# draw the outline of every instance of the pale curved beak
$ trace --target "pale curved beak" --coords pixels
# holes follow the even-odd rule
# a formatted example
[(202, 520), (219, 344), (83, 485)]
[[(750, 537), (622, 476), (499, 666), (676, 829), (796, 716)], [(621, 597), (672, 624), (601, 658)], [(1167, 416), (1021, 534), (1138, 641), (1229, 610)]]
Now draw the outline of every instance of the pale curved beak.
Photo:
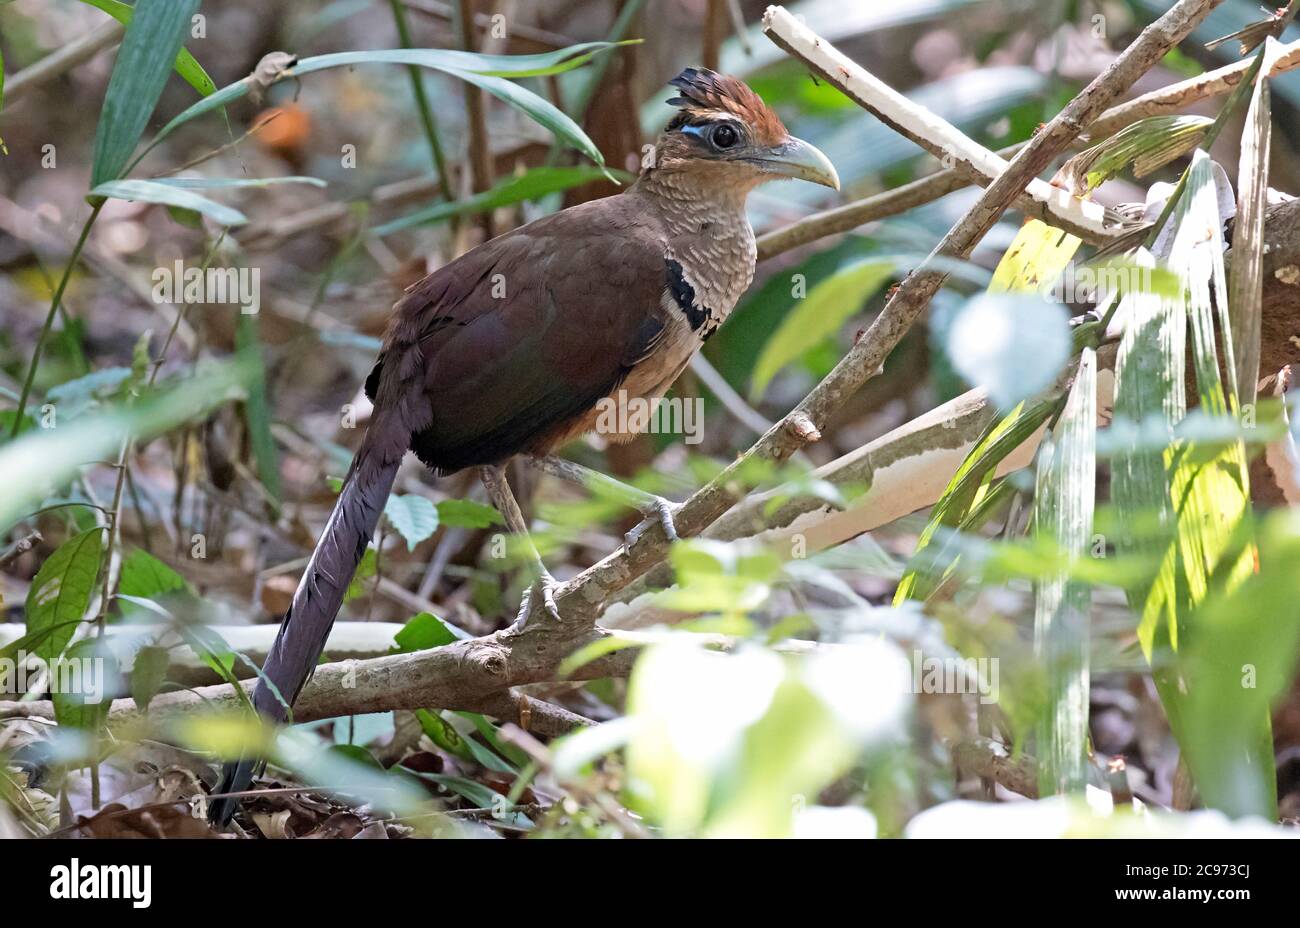
[(790, 137), (751, 160), (769, 172), (783, 176), (808, 181), (839, 190), (840, 182), (835, 168), (823, 152), (809, 143), (798, 138)]

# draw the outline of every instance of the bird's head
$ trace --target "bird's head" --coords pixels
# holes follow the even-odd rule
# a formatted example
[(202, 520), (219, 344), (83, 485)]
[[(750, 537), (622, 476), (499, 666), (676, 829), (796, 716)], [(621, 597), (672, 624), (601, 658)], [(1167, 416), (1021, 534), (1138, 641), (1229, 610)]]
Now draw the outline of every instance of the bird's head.
[(742, 80), (706, 69), (688, 67), (670, 82), (680, 93), (667, 102), (681, 108), (657, 140), (652, 170), (675, 173), (692, 172), (714, 183), (747, 191), (763, 181), (795, 177), (839, 190), (839, 179), (831, 162), (818, 148), (790, 135), (779, 118)]

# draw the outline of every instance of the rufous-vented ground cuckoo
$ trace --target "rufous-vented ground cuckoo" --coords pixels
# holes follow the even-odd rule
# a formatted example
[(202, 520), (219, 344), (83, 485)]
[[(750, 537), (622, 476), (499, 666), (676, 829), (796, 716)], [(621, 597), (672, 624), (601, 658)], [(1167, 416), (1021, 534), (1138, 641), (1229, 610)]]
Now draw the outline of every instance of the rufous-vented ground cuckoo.
[[(670, 82), (680, 93), (669, 102), (680, 109), (657, 140), (652, 161), (626, 192), (563, 210), (484, 243), (413, 285), (396, 305), (379, 357), (364, 386), (375, 407), (362, 443), (266, 661), (252, 701), (263, 716), (282, 721), (319, 659), (337, 612), (388, 498), (399, 465), (408, 448), (440, 475), (477, 465), (492, 499), (513, 531), (526, 536), (526, 527), (505, 481), (502, 465), (518, 453), (533, 455), (553, 474), (617, 484), (548, 455), (596, 427), (602, 400), (647, 402), (663, 395), (707, 338), (723, 323), (753, 278), (757, 247), (744, 207), (748, 192), (769, 179), (799, 178), (839, 189), (836, 171), (819, 149), (789, 135), (779, 118), (741, 80), (691, 67)], [(521, 607), (518, 625), (541, 610), (554, 615), (553, 580), (535, 557), (538, 578)], [(673, 538), (672, 504), (625, 487), (628, 502), (656, 513)], [(255, 761), (228, 764), (220, 793), (246, 789)], [(232, 800), (216, 799), (210, 817), (223, 824), (234, 811)], [(606, 435), (612, 441), (630, 440), (630, 435)]]

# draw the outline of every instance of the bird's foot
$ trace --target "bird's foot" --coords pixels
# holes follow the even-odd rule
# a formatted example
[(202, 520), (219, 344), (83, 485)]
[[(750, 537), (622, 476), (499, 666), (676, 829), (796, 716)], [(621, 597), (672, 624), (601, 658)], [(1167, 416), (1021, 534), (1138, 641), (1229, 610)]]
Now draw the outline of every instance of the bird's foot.
[(543, 614), (558, 623), (562, 620), (554, 597), (560, 583), (548, 572), (543, 570), (525, 594), (515, 621), (509, 629), (513, 634), (522, 631), (538, 616)]
[(658, 496), (652, 496), (641, 509), (646, 518), (624, 536), (626, 547), (630, 549), (650, 525), (657, 522), (662, 528), (669, 542), (675, 542), (680, 539), (675, 524), (675, 516), (681, 510), (682, 505)]

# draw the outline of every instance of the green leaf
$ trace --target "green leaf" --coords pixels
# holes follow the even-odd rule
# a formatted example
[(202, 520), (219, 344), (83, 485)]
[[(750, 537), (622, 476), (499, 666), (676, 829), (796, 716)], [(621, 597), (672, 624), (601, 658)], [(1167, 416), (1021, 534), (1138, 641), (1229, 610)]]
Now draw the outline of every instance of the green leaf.
[[(175, 71), (202, 96), (208, 96), (216, 91), (216, 85), (189, 51), (182, 47), (177, 54), (174, 65)], [(81, 0), (84, 2), (108, 14), (125, 26), (130, 24), (134, 11), (132, 6), (120, 0)]]
[[(999, 464), (1029, 438), (1059, 407), (1060, 398), (1041, 398), (1027, 405), (1023, 402), (1004, 416), (993, 421), (983, 437), (971, 449), (932, 510), (907, 569), (895, 592), (894, 604), (899, 605), (909, 599), (925, 600), (955, 568), (958, 560), (952, 541), (942, 531), (963, 525), (968, 517), (983, 509), (982, 504), (990, 492), (989, 487)], [(942, 543), (936, 552), (933, 548), (936, 542)]]
[(28, 507), (58, 492), (58, 488), (81, 471), (87, 461), (114, 457), (125, 439), (145, 440), (205, 414), (209, 410), (233, 397), (246, 381), (247, 372), (239, 363), (219, 362), (201, 367), (193, 375), (154, 392), (131, 405), (118, 404), (59, 428), (34, 430), (0, 447), (0, 475), (4, 476), (6, 492), (0, 495), (0, 529), (6, 528), (29, 511)]
[(458, 638), (440, 619), (428, 612), (422, 612), (410, 618), (394, 636), (397, 653), (407, 653), (429, 649), (456, 642)]
[(758, 399), (777, 372), (823, 342), (838, 330), (848, 318), (859, 312), (864, 301), (894, 275), (894, 264), (869, 258), (839, 269), (827, 279), (817, 284), (784, 318), (779, 326), (768, 339), (755, 365), (750, 393), (752, 399)]
[(262, 178), (173, 177), (151, 179), (149, 183), (182, 189), (219, 189), (242, 188), (263, 188), (279, 184), (298, 183), (323, 188), (327, 186), (327, 182), (319, 178), (299, 175)]
[(365, 552), (356, 570), (345, 594), (344, 599), (345, 603), (366, 594), (370, 586), (365, 581), (375, 576), (377, 571), (377, 553), (373, 547), (368, 547)]
[[(1090, 605), (1091, 595), (1089, 585), (1073, 580), (1067, 568), (1035, 586), (1035, 653), (1045, 670), (1047, 681), (1047, 705), (1040, 731), (1038, 754), (1040, 793), (1046, 796), (1061, 792), (1083, 793), (1088, 782)], [(1044, 441), (1040, 449), (1034, 515), (1035, 531), (1071, 559), (1087, 558), (1092, 540), (1096, 477), (1096, 416), (1097, 363), (1094, 349), (1084, 348), (1064, 410), (1051, 438)]]
[[(384, 49), (328, 54), (304, 59), (282, 72), (279, 79), (297, 77), (328, 68), (377, 63), (413, 65), (440, 71), (475, 84), (522, 111), (599, 164), (604, 161), (595, 145), (570, 118), (541, 97), (502, 78), (520, 78), (561, 73), (583, 64), (596, 54), (616, 47), (614, 43), (594, 42), (579, 44), (550, 53), (522, 56), (486, 55), (443, 49)], [(249, 92), (252, 83), (247, 78), (229, 85), (188, 108), (167, 123), (150, 144), (150, 149), (177, 128), (195, 118), (241, 98)]]
[(605, 169), (586, 166), (569, 167), (536, 167), (517, 177), (513, 177), (499, 183), (489, 190), (464, 199), (438, 203), (373, 228), (371, 234), (381, 236), (412, 227), (435, 222), (455, 216), (481, 213), (516, 203), (530, 200), (569, 189), (594, 180), (605, 179), (610, 174)]
[(456, 756), (468, 761), (474, 759), (466, 741), (454, 727), (438, 713), (423, 709), (419, 709), (414, 713), (424, 732), (436, 746)]
[(248, 221), (243, 212), (216, 202), (182, 187), (150, 180), (131, 179), (109, 181), (98, 184), (90, 192), (90, 197), (101, 197), (161, 204), (202, 213), (209, 216), (217, 223), (227, 226), (241, 225)]
[(187, 585), (185, 579), (168, 565), (144, 550), (135, 549), (123, 559), (117, 591), (121, 594), (147, 598), (152, 598), (165, 593), (186, 589)]
[(446, 499), (437, 504), (439, 524), (448, 526), (478, 529), (485, 528), (495, 524), (503, 524), (503, 519), (495, 508), (471, 500), (457, 499)]
[(75, 623), (82, 618), (88, 609), (103, 558), (103, 527), (95, 527), (68, 539), (46, 559), (33, 580), (26, 599), (26, 625), (28, 633), (58, 627), (33, 650), (36, 655), (47, 660), (57, 657), (65, 648), (75, 629)]
[(165, 680), (169, 662), (169, 651), (165, 648), (150, 645), (143, 647), (136, 653), (131, 675), (131, 693), (139, 711), (146, 711), (151, 700), (159, 691)]
[(52, 675), (51, 696), (57, 722), (63, 727), (94, 731), (99, 729), (107, 717), (114, 693), (108, 691), (109, 686), (116, 688), (118, 665), (111, 651), (100, 638), (83, 638), (73, 644), (61, 658), (58, 672)]
[(1141, 119), (1069, 159), (1057, 174), (1078, 197), (1085, 195), (1132, 164), (1136, 177), (1142, 177), (1197, 147), (1205, 133), (1215, 120), (1207, 117), (1188, 115), (1163, 115)]
[(439, 524), (439, 512), (431, 501), (417, 494), (390, 495), (385, 505), (384, 514), (392, 525), (407, 542), (408, 551), (413, 551), (416, 545), (428, 538), (435, 532)]
[(90, 373), (51, 388), (46, 393), (47, 402), (54, 404), (59, 418), (70, 419), (97, 405), (99, 400), (114, 394), (132, 375), (131, 369), (126, 367), (107, 367)]
[(177, 55), (182, 47), (186, 29), (199, 5), (199, 0), (138, 0), (116, 59), (101, 110), (95, 139), (91, 184), (92, 189), (119, 177), (132, 154), (163, 90)]

